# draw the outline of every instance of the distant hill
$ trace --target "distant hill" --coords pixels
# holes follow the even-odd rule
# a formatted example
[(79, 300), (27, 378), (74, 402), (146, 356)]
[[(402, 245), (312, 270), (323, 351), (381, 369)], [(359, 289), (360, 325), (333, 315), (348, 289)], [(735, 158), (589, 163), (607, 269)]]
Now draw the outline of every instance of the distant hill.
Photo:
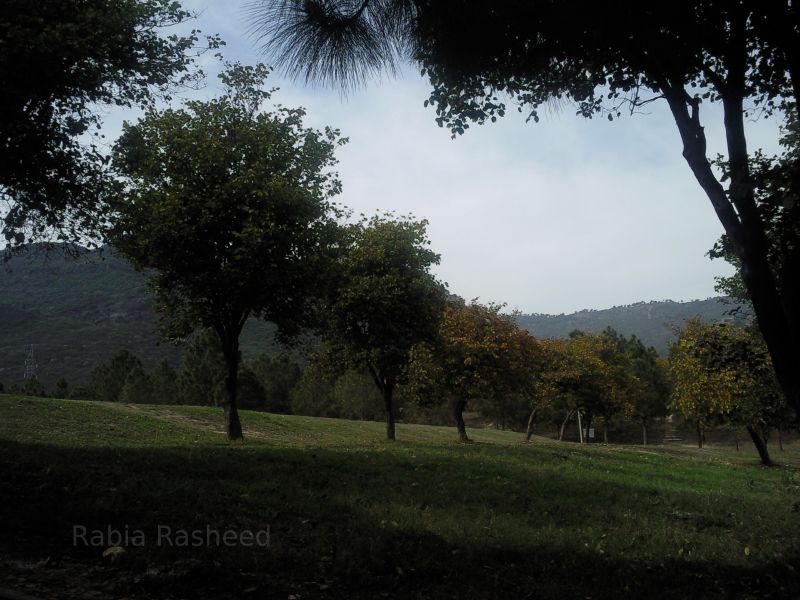
[[(7, 386), (22, 382), (27, 348), (33, 344), (40, 380), (50, 388), (62, 376), (73, 386), (84, 381), (94, 366), (121, 349), (127, 349), (139, 356), (148, 368), (163, 357), (178, 363), (182, 349), (171, 345), (158, 343), (158, 322), (146, 284), (146, 276), (135, 271), (128, 263), (108, 249), (84, 253), (77, 259), (67, 258), (58, 250), (46, 253), (38, 246), (14, 257), (4, 266), (0, 263), (0, 382)], [(732, 307), (713, 299), (681, 303), (669, 301), (642, 303), (602, 310), (586, 310), (567, 315), (519, 315), (519, 324), (538, 337), (565, 337), (574, 329), (597, 332), (609, 326), (626, 335), (634, 334), (663, 354), (673, 338), (673, 328), (695, 315), (711, 322), (732, 319), (726, 312)], [(277, 350), (271, 325), (251, 320), (243, 332), (242, 347), (245, 358)]]
[(554, 315), (540, 314), (519, 314), (516, 319), (520, 326), (541, 338), (565, 338), (572, 331), (577, 329), (588, 332), (601, 332), (609, 326), (626, 336), (635, 335), (640, 338), (645, 345), (654, 347), (662, 355), (666, 355), (670, 344), (674, 341), (676, 328), (680, 329), (687, 320), (695, 316), (706, 322), (736, 322), (742, 325), (750, 319), (750, 312), (743, 307), (732, 316), (730, 311), (738, 305), (725, 302), (720, 297), (685, 302), (665, 301), (642, 302), (600, 310), (584, 310), (569, 314)]
[[(139, 356), (147, 368), (162, 358), (178, 363), (182, 349), (173, 345), (158, 343), (158, 322), (144, 274), (136, 272), (127, 262), (107, 248), (101, 251), (85, 252), (76, 259), (65, 257), (60, 248), (45, 252), (41, 246), (33, 246), (23, 253), (14, 255), (6, 265), (0, 264), (0, 381), (6, 386), (23, 382), (25, 358), (29, 346), (33, 344), (38, 366), (38, 377), (49, 388), (62, 376), (73, 386), (84, 381), (94, 366), (121, 349), (127, 349)], [(273, 330), (269, 324), (253, 321), (246, 325), (242, 340), (243, 353), (246, 357), (274, 349)]]

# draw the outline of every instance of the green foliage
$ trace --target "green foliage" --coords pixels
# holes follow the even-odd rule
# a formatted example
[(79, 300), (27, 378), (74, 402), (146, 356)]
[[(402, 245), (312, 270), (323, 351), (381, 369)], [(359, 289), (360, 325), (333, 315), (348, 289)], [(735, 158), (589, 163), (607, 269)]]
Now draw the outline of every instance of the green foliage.
[(119, 402), (126, 403), (134, 403), (138, 404), (151, 403), (154, 401), (154, 390), (152, 381), (149, 375), (140, 367), (131, 369), (126, 375), (122, 389), (119, 396)]
[(112, 356), (108, 362), (97, 365), (91, 374), (88, 387), (91, 397), (98, 400), (113, 402), (120, 401), (124, 386), (128, 383), (128, 377), (132, 374), (134, 381), (144, 373), (141, 361), (127, 350), (121, 350)]
[(339, 264), (341, 281), (326, 309), (326, 338), (331, 346), (330, 354), (348, 368), (367, 369), (380, 385), (394, 385), (401, 380), (412, 349), (415, 345), (435, 338), (445, 298), (444, 286), (429, 273), (429, 269), (439, 262), (439, 255), (430, 250), (426, 230), (427, 222), (389, 216), (375, 216), (350, 227), (350, 244)]
[(334, 397), (334, 386), (324, 368), (316, 362), (312, 361), (304, 370), (298, 382), (291, 392), (291, 413), (298, 415), (332, 417), (338, 417), (340, 413), (339, 408)]
[(224, 386), (226, 374), (224, 357), (221, 350), (218, 336), (210, 329), (205, 329), (195, 333), (184, 355), (179, 375), (179, 396), (183, 403), (198, 405), (220, 405), (224, 402), (225, 394)]
[(123, 200), (116, 204), (115, 224), (108, 234), (112, 242), (139, 268), (155, 269), (151, 283), (157, 295), (167, 334), (180, 337), (200, 323), (236, 336), (250, 313), (276, 322), (285, 334), (293, 333), (309, 319), (308, 295), (318, 286), (326, 248), (337, 238), (329, 198), (340, 191), (340, 182), (330, 169), (335, 163), (334, 150), (341, 142), (338, 131), (330, 129), (320, 132), (302, 126), (303, 110), (278, 106), (273, 113), (260, 110), (272, 93), (261, 88), (269, 70), (260, 64), (252, 68), (234, 64), (220, 77), (227, 88), (222, 96), (209, 102), (187, 101), (182, 108), (150, 111), (136, 124), (126, 124), (114, 151), (114, 165), (127, 184)]
[[(783, 294), (791, 298), (797, 298), (799, 281), (795, 273), (800, 272), (800, 127), (795, 110), (786, 113), (786, 121), (780, 142), (784, 149), (780, 156), (768, 156), (757, 150), (750, 159), (751, 179), (758, 211), (763, 222), (769, 246), (768, 255), (770, 266)], [(723, 234), (708, 253), (711, 259), (721, 258), (736, 268), (736, 274), (717, 277), (716, 290), (743, 304), (751, 305), (750, 297), (741, 275), (741, 260), (737, 255), (731, 239), (727, 234)], [(724, 160), (718, 159), (715, 165), (723, 171), (723, 178), (730, 178), (730, 168)]]
[(687, 418), (704, 423), (728, 422), (736, 425), (751, 427), (764, 435), (769, 428), (780, 424), (786, 416), (785, 399), (776, 381), (774, 371), (764, 343), (756, 332), (727, 325), (706, 325), (693, 320), (686, 327), (671, 351), (670, 366), (675, 383), (672, 398), (673, 405)]
[(176, 404), (180, 403), (179, 392), (180, 394), (179, 374), (170, 362), (165, 359), (163, 359), (154, 366), (149, 375), (151, 386), (151, 402), (158, 404)]
[(385, 408), (380, 394), (371, 376), (365, 373), (353, 370), (349, 370), (337, 379), (333, 391), (333, 399), (337, 407), (338, 417), (346, 419), (381, 421), (385, 413)]
[(262, 408), (268, 412), (277, 413), (291, 413), (291, 392), (301, 378), (301, 370), (299, 365), (286, 354), (281, 354), (274, 356), (262, 354), (246, 366), (252, 371), (262, 388), (264, 396), (264, 402)]
[[(198, 74), (190, 72), (199, 32), (163, 35), (192, 16), (172, 0), (107, 0), (95, 3), (82, 0), (5, 0), (0, 15), (0, 79), (5, 87), (0, 106), (0, 196), (10, 204), (10, 211), (3, 217), (1, 230), (6, 241), (17, 245), (33, 237), (45, 237), (55, 232), (59, 240), (78, 241), (83, 235), (96, 233), (101, 220), (105, 160), (99, 133), (103, 106), (147, 107), (176, 88), (191, 83)], [(208, 39), (208, 47), (217, 48), (222, 42), (216, 36)]]
[(409, 371), (410, 379), (407, 389), (421, 406), (440, 403), (451, 404), (460, 401), (462, 409), (467, 401), (474, 404), (484, 417), (495, 420), (503, 429), (508, 424), (517, 424), (530, 412), (529, 407), (534, 401), (534, 382), (541, 352), (535, 339), (517, 325), (512, 316), (501, 314), (502, 305), (482, 305), (475, 301), (467, 304), (460, 300), (450, 300), (445, 308), (440, 325), (439, 336), (434, 344), (415, 348)]
[(254, 371), (248, 365), (244, 365), (239, 369), (238, 392), (238, 403), (242, 408), (254, 410), (269, 410), (266, 394), (260, 380)]
[(69, 398), (69, 385), (66, 379), (60, 378), (56, 383), (55, 389), (53, 395), (56, 398)]

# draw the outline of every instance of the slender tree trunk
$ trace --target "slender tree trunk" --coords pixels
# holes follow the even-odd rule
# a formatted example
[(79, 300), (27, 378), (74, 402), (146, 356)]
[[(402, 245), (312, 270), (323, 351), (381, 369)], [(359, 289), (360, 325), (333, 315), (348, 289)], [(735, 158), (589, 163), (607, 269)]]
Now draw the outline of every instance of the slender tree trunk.
[(533, 433), (534, 418), (537, 411), (535, 407), (530, 413), (529, 418), (527, 422), (525, 442), (529, 442), (531, 440)]
[(608, 435), (608, 428), (607, 421), (604, 417), (603, 424), (603, 434), (604, 444), (607, 445), (609, 444)]
[(558, 441), (562, 441), (565, 431), (566, 426), (568, 422), (573, 415), (575, 411), (573, 410), (569, 410), (566, 416), (561, 425), (558, 438)]
[(470, 441), (467, 434), (465, 424), (463, 418), (463, 412), (467, 404), (466, 400), (460, 399), (454, 403), (454, 417), (460, 441), (464, 442), (468, 442)]
[(735, 430), (734, 429), (734, 434), (736, 450), (737, 452), (740, 451), (740, 445), (738, 436), (738, 432)]
[(762, 465), (767, 466), (774, 466), (769, 455), (765, 439), (751, 426), (747, 426), (747, 430), (750, 435), (759, 455)]
[(238, 393), (238, 374), (239, 358), (238, 335), (223, 343), (224, 353), (227, 369), (226, 380), (225, 384), (227, 397), (224, 407), (225, 422), (228, 438), (231, 440), (238, 440), (243, 439), (243, 433), (238, 411), (237, 397)]
[(387, 434), (387, 439), (393, 441), (396, 439), (395, 426), (395, 419), (393, 399), (393, 391), (394, 383), (384, 382), (382, 393), (387, 416), (387, 426), (386, 430)]
[(643, 445), (647, 447), (647, 429), (646, 420), (644, 419), (643, 418), (641, 423), (642, 429), (642, 433)]
[(577, 419), (579, 438), (579, 443), (582, 444), (584, 443), (584, 438), (582, 425), (581, 414), (580, 410), (577, 410)]
[(589, 437), (591, 426), (592, 428), (593, 415), (591, 412), (587, 416), (584, 439), (586, 443), (591, 443), (591, 438)]
[(702, 449), (703, 447), (704, 435), (702, 429), (701, 423), (697, 420), (696, 426), (697, 436), (698, 448)]
[(782, 436), (782, 431), (780, 426), (778, 426), (777, 429), (778, 441), (779, 451), (782, 452), (784, 451)]

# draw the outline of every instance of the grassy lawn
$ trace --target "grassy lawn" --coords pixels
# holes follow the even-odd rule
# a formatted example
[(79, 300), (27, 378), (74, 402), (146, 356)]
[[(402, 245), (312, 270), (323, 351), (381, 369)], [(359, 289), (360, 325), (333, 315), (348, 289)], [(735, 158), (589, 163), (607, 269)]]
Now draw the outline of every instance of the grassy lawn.
[[(383, 441), (383, 424), (243, 412), (246, 442), (231, 444), (224, 438), (220, 408), (132, 406), (0, 396), (0, 585), (47, 598), (560, 598), (730, 598), (796, 598), (800, 580), (800, 448), (773, 455), (784, 467), (759, 468), (755, 454), (722, 450), (695, 451), (688, 447), (584, 447), (537, 438), (525, 445), (518, 433), (472, 429), (473, 444), (458, 444), (452, 428), (400, 425), (396, 444)], [(269, 530), (269, 547), (179, 547), (156, 543), (158, 527), (169, 527), (175, 543), (177, 530)], [(107, 546), (72, 545), (75, 524), (91, 530), (143, 531), (145, 546), (130, 546), (115, 562), (102, 556)]]

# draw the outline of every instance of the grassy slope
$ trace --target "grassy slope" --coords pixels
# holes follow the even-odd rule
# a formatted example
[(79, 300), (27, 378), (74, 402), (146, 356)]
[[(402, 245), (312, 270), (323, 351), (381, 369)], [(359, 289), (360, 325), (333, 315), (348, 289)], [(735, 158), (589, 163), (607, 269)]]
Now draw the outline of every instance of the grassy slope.
[[(750, 458), (689, 452), (576, 446), (538, 439), (525, 446), (517, 434), (488, 430), (474, 431), (475, 444), (457, 444), (450, 428), (400, 425), (397, 444), (383, 442), (383, 424), (245, 413), (246, 444), (228, 444), (221, 433), (221, 411), (209, 408), (132, 406), (0, 396), (0, 531), (0, 587), (57, 589), (60, 599), (96, 590), (100, 597), (189, 597), (202, 588), (202, 597), (315, 598), (486, 598), (653, 597), (792, 597), (800, 585), (800, 474), (794, 466), (763, 470)], [(258, 529), (270, 524), (270, 550), (202, 548), (157, 548), (154, 543), (157, 524), (196, 530), (208, 524), (215, 528)], [(121, 562), (107, 566), (101, 558), (102, 548), (72, 548), (72, 524), (144, 530), (151, 542), (146, 548), (130, 548)], [(795, 450), (785, 453), (797, 465), (800, 454)]]

